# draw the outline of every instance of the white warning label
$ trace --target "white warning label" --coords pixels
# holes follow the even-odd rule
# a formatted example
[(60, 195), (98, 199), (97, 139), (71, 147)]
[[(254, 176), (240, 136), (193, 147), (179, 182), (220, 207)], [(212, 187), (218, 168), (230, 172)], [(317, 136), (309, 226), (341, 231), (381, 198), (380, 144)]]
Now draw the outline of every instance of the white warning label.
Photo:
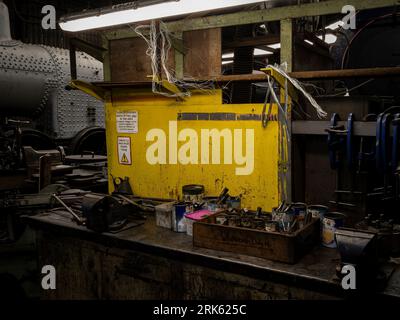
[(132, 164), (131, 151), (131, 139), (128, 137), (118, 137), (118, 153), (119, 163), (122, 165), (130, 165)]
[(131, 112), (117, 112), (116, 114), (116, 118), (117, 132), (120, 133), (138, 133), (138, 113), (137, 111), (133, 111)]

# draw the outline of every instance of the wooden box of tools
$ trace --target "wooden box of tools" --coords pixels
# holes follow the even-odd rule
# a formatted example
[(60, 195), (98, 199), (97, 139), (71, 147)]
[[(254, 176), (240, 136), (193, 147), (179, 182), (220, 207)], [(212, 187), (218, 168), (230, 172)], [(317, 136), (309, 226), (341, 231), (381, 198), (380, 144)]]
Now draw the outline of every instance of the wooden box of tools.
[(217, 213), (193, 224), (193, 246), (216, 250), (231, 252), (273, 260), (290, 264), (294, 264), (320, 242), (320, 223), (319, 219), (313, 219), (309, 224), (298, 230), (292, 233), (276, 232), (271, 232), (262, 230), (218, 224), (217, 219), (221, 213)]

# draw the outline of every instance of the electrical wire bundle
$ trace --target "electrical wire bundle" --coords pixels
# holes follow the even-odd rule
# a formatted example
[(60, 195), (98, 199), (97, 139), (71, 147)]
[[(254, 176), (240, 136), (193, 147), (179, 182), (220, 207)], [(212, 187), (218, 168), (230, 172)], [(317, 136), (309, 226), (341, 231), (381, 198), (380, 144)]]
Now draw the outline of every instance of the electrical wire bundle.
[[(175, 75), (175, 70), (171, 70), (168, 66), (169, 53), (172, 46), (171, 36), (174, 36), (168, 29), (165, 23), (161, 22), (159, 24), (159, 30), (157, 30), (155, 21), (152, 21), (150, 25), (143, 25), (137, 26), (134, 30), (138, 35), (144, 39), (148, 46), (146, 53), (149, 57), (151, 61), (152, 75), (152, 92), (169, 97), (186, 97), (191, 96), (191, 90), (202, 90), (206, 92), (215, 88), (212, 81), (198, 81), (190, 77), (185, 77), (185, 79), (178, 79)], [(174, 84), (183, 91), (177, 93), (169, 93), (159, 90), (159, 82), (163, 73), (169, 83)]]
[(293, 78), (289, 76), (285, 70), (285, 64), (284, 64), (280, 66), (276, 65), (268, 65), (267, 68), (271, 68), (272, 69), (283, 77), (293, 85), (297, 90), (301, 92), (304, 96), (310, 103), (315, 110), (319, 118), (326, 118), (328, 113), (323, 110), (323, 109), (312, 96), (312, 95), (308, 93), (301, 83), (296, 79)]

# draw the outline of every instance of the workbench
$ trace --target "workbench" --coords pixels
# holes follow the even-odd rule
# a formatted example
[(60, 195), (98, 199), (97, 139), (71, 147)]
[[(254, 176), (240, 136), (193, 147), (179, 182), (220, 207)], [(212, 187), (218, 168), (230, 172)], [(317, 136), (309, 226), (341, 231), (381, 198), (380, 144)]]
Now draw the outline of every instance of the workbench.
[[(36, 231), (39, 269), (46, 264), (56, 267), (57, 277), (57, 290), (43, 291), (43, 298), (48, 299), (230, 299), (342, 299), (345, 294), (335, 276), (335, 268), (340, 259), (336, 250), (321, 247), (317, 247), (294, 265), (285, 264), (254, 257), (192, 247), (192, 238), (184, 234), (179, 234), (156, 226), (154, 217), (149, 217), (144, 224), (116, 234), (106, 233), (96, 233), (74, 223), (67, 214), (46, 212), (33, 216), (25, 217), (25, 221)], [(400, 268), (392, 268), (393, 271), (386, 288), (380, 295), (396, 298), (400, 298)]]

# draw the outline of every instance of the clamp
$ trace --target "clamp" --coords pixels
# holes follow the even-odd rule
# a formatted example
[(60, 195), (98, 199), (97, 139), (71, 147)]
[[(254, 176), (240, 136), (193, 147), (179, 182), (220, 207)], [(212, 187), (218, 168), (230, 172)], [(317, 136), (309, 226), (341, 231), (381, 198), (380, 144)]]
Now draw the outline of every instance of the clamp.
[(378, 115), (376, 125), (376, 144), (375, 148), (376, 162), (376, 169), (380, 171), (382, 167), (381, 146), (382, 141), (381, 140), (382, 122), (383, 116), (384, 118), (384, 113), (382, 113)]
[(393, 115), (389, 113), (381, 113), (377, 119), (376, 144), (376, 166), (378, 171), (382, 172), (387, 173), (390, 168), (390, 164), (388, 160), (389, 150), (390, 149), (389, 144), (391, 132), (391, 123), (393, 119)]
[(354, 122), (354, 117), (353, 113), (350, 113), (348, 117), (346, 135), (347, 133), (346, 140), (346, 146), (347, 162), (349, 169), (352, 169), (354, 165), (354, 161), (353, 156), (354, 155), (353, 148), (353, 142)]
[(340, 117), (337, 113), (333, 113), (330, 122), (331, 126), (330, 128), (325, 130), (328, 134), (328, 141), (329, 155), (330, 165), (333, 170), (337, 169), (339, 164), (338, 158), (337, 154), (343, 142), (342, 138), (338, 137), (337, 133), (343, 133), (344, 127), (342, 126), (338, 126), (338, 122), (340, 121)]
[(392, 157), (391, 162), (392, 170), (394, 174), (397, 172), (399, 161), (399, 145), (400, 127), (399, 129), (400, 123), (400, 113), (398, 113), (397, 115), (396, 113), (394, 120), (392, 121), (393, 129), (392, 153)]
[[(373, 161), (375, 161), (375, 146), (372, 146), (372, 141), (369, 144), (369, 140), (365, 137), (361, 137), (360, 144), (360, 149), (358, 155), (358, 166), (359, 170), (361, 170), (363, 161), (365, 161), (369, 163)], [(367, 114), (363, 119), (363, 121), (368, 122), (377, 122), (377, 115), (375, 114)], [(376, 143), (374, 142), (373, 142), (374, 145)]]
[(347, 164), (350, 169), (354, 168), (353, 167), (354, 163), (353, 154), (354, 156), (353, 147), (354, 118), (354, 114), (350, 113), (347, 120), (347, 129), (345, 129), (343, 125), (341, 126), (338, 125), (340, 118), (338, 114), (334, 113), (331, 118), (331, 127), (325, 130), (328, 134), (328, 138), (329, 156), (331, 168), (335, 170), (338, 168), (339, 164), (337, 153), (344, 142), (344, 138), (338, 137), (338, 134), (346, 134), (346, 154)]

